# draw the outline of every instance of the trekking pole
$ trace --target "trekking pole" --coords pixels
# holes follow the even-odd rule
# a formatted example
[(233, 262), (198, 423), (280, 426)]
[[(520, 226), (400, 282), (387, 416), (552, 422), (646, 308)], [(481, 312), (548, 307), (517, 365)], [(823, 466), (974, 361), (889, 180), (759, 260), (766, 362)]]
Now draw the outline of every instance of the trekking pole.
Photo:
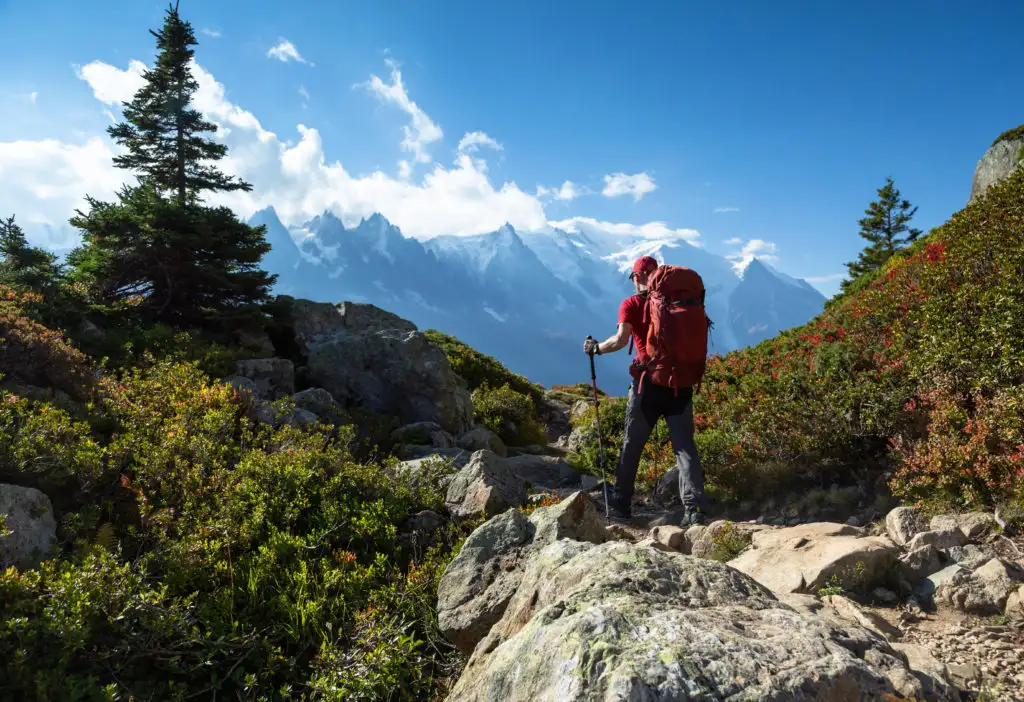
[[(598, 392), (596, 381), (596, 373), (593, 346), (589, 352), (592, 386), (594, 399), (595, 413), (595, 420), (598, 443), (598, 460), (601, 472), (603, 485), (606, 516), (606, 522), (610, 521), (609, 502), (608, 496), (607, 481), (604, 468), (604, 462), (603, 443), (601, 435)], [(593, 337), (588, 335), (587, 340), (593, 340)]]

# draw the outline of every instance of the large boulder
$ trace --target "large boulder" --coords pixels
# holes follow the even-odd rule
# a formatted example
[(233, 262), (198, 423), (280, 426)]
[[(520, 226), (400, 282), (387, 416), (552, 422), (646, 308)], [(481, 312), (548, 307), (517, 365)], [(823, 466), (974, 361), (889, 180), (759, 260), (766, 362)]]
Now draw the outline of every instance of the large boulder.
[(519, 509), (510, 509), (484, 523), (469, 536), (460, 551), (449, 564), (439, 583), (438, 594), (438, 620), (441, 630), (450, 641), (467, 655), (502, 616), (520, 581), (528, 558), (543, 546), (564, 538), (601, 543), (611, 538), (592, 504), (584, 493), (578, 493), (558, 504), (538, 509), (528, 518)]
[(496, 433), (484, 426), (478, 425), (469, 431), (456, 438), (456, 445), (467, 450), (472, 451), (483, 449), (488, 449), (500, 456), (507, 456), (507, 449), (504, 443)]
[(57, 527), (52, 504), (48, 496), (37, 489), (7, 484), (0, 484), (0, 564), (0, 570), (10, 563), (20, 567), (33, 567), (52, 553)]
[(850, 590), (854, 584), (866, 586), (869, 582), (854, 583), (850, 581), (860, 569), (869, 577), (882, 572), (898, 558), (898, 549), (887, 537), (867, 536), (864, 529), (848, 525), (826, 522), (817, 522), (786, 528), (759, 531), (752, 534), (752, 547), (730, 561), (729, 565), (750, 576), (773, 591), (785, 593), (815, 593), (835, 576)]
[(825, 618), (804, 614), (783, 603), (753, 579), (724, 564), (621, 541), (594, 544), (563, 538), (534, 553), (500, 619), (477, 645), (448, 702), (557, 700), (561, 702), (722, 699), (819, 700), (883, 699), (886, 694), (920, 698), (924, 690), (903, 659), (882, 637), (854, 622), (839, 624)]
[(1024, 583), (1024, 570), (1015, 564), (1010, 564), (997, 559), (992, 559), (973, 572), (962, 570), (956, 571), (949, 579), (937, 586), (935, 594), (935, 600), (961, 611), (982, 616), (1003, 614), (1009, 597)]
[(997, 531), (999, 526), (993, 515), (985, 512), (969, 512), (971, 513), (937, 515), (930, 520), (930, 530), (939, 531), (960, 530), (967, 541), (978, 540), (989, 534)]
[(506, 459), (507, 463), (514, 474), (524, 481), (530, 486), (554, 489), (579, 484), (582, 475), (574, 469), (562, 458), (550, 456), (522, 454)]
[(1013, 138), (1002, 139), (989, 148), (979, 161), (976, 167), (968, 203), (984, 195), (988, 188), (1009, 176), (1024, 160), (1024, 133)]
[(511, 468), (507, 460), (487, 450), (480, 450), (473, 453), (468, 464), (457, 473), (448, 488), (445, 504), (455, 519), (462, 520), (484, 516), (492, 516), (511, 508), (525, 504), (527, 496), (525, 483)]
[(917, 534), (927, 530), (928, 526), (927, 520), (916, 507), (905, 506), (895, 508), (888, 513), (885, 520), (887, 532), (891, 540), (898, 546), (904, 546)]
[(445, 354), (409, 321), (369, 304), (345, 302), (336, 305), (298, 299), (289, 301), (296, 346), (305, 359), (305, 375), (309, 382), (325, 389), (344, 407), (358, 406), (398, 417), (405, 423), (433, 421), (450, 434), (461, 434), (472, 427), (472, 403), (466, 384), (451, 368)]

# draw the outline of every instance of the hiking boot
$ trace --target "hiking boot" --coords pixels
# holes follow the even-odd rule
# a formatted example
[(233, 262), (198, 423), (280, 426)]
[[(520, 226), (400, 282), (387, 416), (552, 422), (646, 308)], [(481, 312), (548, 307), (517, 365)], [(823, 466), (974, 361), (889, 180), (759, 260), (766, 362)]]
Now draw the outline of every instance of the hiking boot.
[(632, 518), (630, 507), (623, 507), (615, 503), (609, 503), (609, 518), (619, 520), (631, 520)]
[(683, 515), (680, 522), (680, 527), (684, 529), (694, 525), (704, 524), (705, 522), (704, 516), (699, 507), (690, 506), (686, 506), (683, 511)]

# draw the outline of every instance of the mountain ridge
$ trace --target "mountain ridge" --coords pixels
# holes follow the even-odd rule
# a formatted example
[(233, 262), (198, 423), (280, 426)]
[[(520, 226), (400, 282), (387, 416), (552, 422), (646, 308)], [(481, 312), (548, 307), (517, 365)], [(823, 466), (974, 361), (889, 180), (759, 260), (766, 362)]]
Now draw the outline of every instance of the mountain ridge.
[[(407, 237), (379, 211), (349, 227), (330, 209), (298, 225), (285, 226), (271, 205), (251, 216), (250, 223), (266, 225), (271, 251), (264, 260), (268, 272), (279, 274), (275, 292), (327, 302), (354, 301), (371, 303), (392, 310), (423, 328), (433, 328), (460, 338), (496, 358), (518, 373), (548, 385), (580, 382), (588, 372), (580, 358), (580, 340), (589, 334), (601, 339), (614, 333), (619, 303), (634, 291), (627, 276), (634, 258), (650, 254), (662, 264), (688, 265), (698, 271), (706, 283), (708, 315), (717, 323), (708, 352), (722, 354), (765, 339), (788, 327), (803, 324), (824, 308), (825, 297), (810, 285), (756, 261), (754, 278), (737, 272), (731, 262), (692, 243), (683, 234), (613, 233), (588, 222), (572, 221), (566, 228), (550, 225), (538, 231), (517, 231), (509, 222), (492, 232), (466, 236), (442, 234), (426, 239)], [(623, 358), (598, 361), (623, 365)], [(784, 305), (794, 309), (771, 309), (770, 305)]]

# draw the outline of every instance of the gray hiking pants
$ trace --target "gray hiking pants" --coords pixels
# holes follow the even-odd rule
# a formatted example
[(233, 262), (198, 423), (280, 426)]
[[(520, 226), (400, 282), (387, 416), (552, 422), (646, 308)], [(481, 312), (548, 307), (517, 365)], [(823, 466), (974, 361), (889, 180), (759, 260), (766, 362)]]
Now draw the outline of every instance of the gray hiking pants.
[(704, 508), (704, 476), (694, 439), (692, 389), (680, 389), (677, 397), (673, 389), (655, 385), (645, 378), (642, 393), (638, 392), (639, 382), (633, 378), (628, 394), (625, 421), (624, 441), (617, 466), (614, 493), (616, 505), (629, 509), (642, 451), (660, 417), (665, 417), (678, 470), (679, 494), (684, 506)]

